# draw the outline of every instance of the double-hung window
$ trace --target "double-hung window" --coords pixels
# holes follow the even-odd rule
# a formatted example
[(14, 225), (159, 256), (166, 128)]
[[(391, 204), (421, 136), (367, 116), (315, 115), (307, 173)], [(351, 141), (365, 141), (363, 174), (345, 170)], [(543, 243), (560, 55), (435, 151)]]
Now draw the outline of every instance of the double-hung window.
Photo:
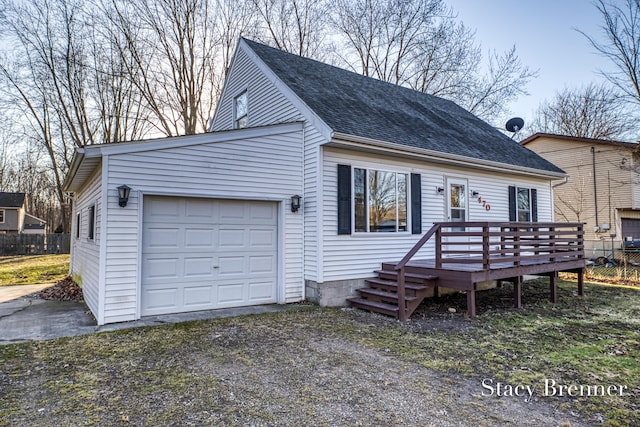
[(509, 213), (510, 221), (527, 222), (538, 222), (537, 207), (537, 190), (532, 188), (509, 186), (509, 205), (510, 211)]
[(517, 220), (521, 222), (531, 222), (531, 200), (530, 189), (517, 187)]
[(353, 168), (354, 208), (354, 232), (407, 232), (408, 202), (408, 174), (370, 169)]
[(248, 124), (248, 98), (247, 91), (241, 92), (241, 94), (234, 98), (234, 127), (237, 129), (247, 128)]

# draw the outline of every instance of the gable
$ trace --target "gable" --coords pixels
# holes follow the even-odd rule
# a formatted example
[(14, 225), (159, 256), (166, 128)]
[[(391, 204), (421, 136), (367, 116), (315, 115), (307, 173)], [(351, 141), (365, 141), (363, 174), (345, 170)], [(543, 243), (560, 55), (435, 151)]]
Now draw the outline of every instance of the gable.
[(272, 76), (267, 75), (243, 48), (239, 44), (235, 54), (209, 130), (214, 131), (234, 129), (234, 116), (233, 107), (235, 98), (246, 91), (248, 100), (248, 127), (254, 127), (300, 121), (305, 119), (299, 110), (285, 95)]
[(284, 52), (243, 38), (243, 41), (277, 77), (335, 133), (341, 133), (410, 147), (480, 160), (484, 160), (562, 174), (561, 169), (511, 139), (453, 102), (367, 77), (313, 60)]

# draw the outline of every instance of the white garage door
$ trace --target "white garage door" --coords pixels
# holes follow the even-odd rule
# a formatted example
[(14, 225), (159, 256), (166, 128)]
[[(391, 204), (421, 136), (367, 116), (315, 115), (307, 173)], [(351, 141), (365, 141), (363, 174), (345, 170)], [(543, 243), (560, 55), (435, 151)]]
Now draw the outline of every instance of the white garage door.
[(142, 316), (221, 308), (272, 303), (277, 302), (277, 204), (270, 202), (241, 201), (167, 197), (145, 197), (142, 245), (142, 292), (141, 311)]

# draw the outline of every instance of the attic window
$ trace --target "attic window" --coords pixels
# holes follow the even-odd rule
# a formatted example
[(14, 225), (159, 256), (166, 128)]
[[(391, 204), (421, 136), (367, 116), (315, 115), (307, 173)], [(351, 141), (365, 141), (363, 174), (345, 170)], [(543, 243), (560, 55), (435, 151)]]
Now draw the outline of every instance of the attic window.
[(248, 125), (248, 101), (247, 90), (234, 98), (234, 128), (239, 129), (246, 128)]

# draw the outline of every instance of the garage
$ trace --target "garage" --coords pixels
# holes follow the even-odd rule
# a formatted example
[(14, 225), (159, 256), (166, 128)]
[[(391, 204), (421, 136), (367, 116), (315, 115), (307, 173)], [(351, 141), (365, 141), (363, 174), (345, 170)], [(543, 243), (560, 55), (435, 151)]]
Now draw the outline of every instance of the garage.
[(141, 287), (141, 315), (144, 316), (273, 303), (277, 303), (278, 255), (278, 204), (273, 202), (175, 197), (145, 196), (143, 207)]

